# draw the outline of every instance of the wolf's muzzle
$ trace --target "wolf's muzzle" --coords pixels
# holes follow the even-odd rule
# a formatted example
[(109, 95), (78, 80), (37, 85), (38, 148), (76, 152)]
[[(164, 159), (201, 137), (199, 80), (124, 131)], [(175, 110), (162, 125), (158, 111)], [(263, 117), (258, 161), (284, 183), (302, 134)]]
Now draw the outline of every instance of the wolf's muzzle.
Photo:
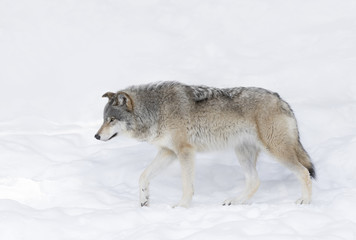
[(97, 140), (100, 140), (100, 135), (98, 134), (96, 134), (95, 137)]

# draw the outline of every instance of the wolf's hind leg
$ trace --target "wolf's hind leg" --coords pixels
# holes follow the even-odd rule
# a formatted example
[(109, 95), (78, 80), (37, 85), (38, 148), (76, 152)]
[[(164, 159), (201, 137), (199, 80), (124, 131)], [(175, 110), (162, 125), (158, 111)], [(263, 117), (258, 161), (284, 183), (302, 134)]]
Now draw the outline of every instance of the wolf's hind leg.
[(311, 202), (312, 188), (311, 176), (308, 170), (303, 164), (299, 162), (296, 151), (289, 145), (285, 144), (281, 144), (275, 149), (271, 149), (272, 154), (274, 154), (279, 161), (293, 172), (297, 177), (301, 185), (302, 189), (302, 194), (301, 198), (296, 201), (297, 204), (308, 204)]
[(315, 177), (315, 171), (308, 155), (301, 144), (299, 138), (296, 121), (294, 117), (277, 115), (269, 122), (259, 125), (261, 140), (265, 145), (266, 149), (280, 162), (292, 171), (297, 176), (302, 188), (302, 194), (301, 198), (297, 200), (296, 204), (308, 204), (311, 202), (312, 186), (311, 177)]
[(246, 203), (254, 194), (259, 188), (260, 182), (256, 169), (256, 164), (260, 149), (252, 144), (241, 144), (235, 148), (235, 152), (238, 158), (240, 164), (244, 172), (245, 176), (245, 188), (240, 196), (231, 199), (227, 199), (223, 204), (225, 206), (227, 205), (242, 204)]
[(176, 154), (172, 151), (168, 149), (164, 148), (161, 148), (157, 155), (150, 165), (143, 172), (140, 177), (139, 184), (140, 200), (140, 204), (143, 208), (143, 206), (148, 206), (149, 202), (149, 186), (150, 180), (158, 174), (164, 169), (168, 166), (177, 158)]

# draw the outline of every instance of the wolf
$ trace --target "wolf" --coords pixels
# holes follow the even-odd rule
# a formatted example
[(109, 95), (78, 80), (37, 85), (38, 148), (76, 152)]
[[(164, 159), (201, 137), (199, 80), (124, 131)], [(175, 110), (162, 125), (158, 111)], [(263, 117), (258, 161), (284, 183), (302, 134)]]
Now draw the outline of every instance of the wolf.
[(189, 207), (194, 193), (194, 161), (196, 152), (225, 149), (229, 148), (233, 149), (244, 172), (245, 186), (241, 195), (225, 200), (222, 205), (244, 204), (252, 197), (259, 187), (260, 182), (256, 168), (257, 159), (261, 151), (265, 151), (293, 172), (300, 182), (302, 189), (301, 197), (295, 202), (299, 204), (307, 204), (311, 203), (312, 185), (311, 179), (315, 177), (315, 170), (310, 158), (300, 141), (296, 118), (290, 106), (278, 94), (265, 89), (253, 87), (241, 87), (220, 89), (206, 86), (192, 86), (177, 82), (159, 82), (144, 85), (132, 86), (117, 92), (108, 92), (101, 96), (109, 99), (104, 109), (104, 122), (94, 137), (99, 140), (107, 141), (119, 135), (125, 135), (157, 146), (159, 150), (152, 163), (144, 170), (139, 180), (139, 198), (141, 207), (149, 205), (149, 181), (177, 158), (181, 167), (183, 195), (177, 206), (182, 207)]

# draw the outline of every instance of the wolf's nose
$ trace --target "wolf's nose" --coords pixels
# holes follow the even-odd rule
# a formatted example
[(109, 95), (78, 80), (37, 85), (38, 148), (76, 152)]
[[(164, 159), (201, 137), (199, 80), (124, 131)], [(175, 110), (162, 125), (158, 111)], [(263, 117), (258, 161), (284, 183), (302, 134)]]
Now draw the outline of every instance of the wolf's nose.
[(100, 135), (98, 134), (96, 134), (95, 137), (97, 140), (100, 140)]

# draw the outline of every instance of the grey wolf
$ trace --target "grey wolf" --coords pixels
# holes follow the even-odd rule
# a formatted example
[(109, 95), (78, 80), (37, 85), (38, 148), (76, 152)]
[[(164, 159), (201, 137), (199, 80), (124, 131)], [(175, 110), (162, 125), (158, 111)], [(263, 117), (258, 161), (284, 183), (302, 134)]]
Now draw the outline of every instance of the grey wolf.
[(176, 206), (189, 207), (194, 191), (193, 183), (194, 177), (194, 160), (196, 152), (233, 148), (245, 175), (245, 187), (241, 195), (226, 200), (222, 205), (242, 204), (249, 200), (257, 190), (260, 184), (259, 178), (256, 170), (256, 164), (258, 156), (261, 151), (266, 151), (295, 174), (302, 187), (301, 198), (295, 203), (308, 205), (311, 201), (312, 185), (311, 178), (315, 178), (315, 170), (308, 154), (305, 150), (300, 141), (296, 118), (290, 106), (276, 93), (261, 88), (249, 87), (239, 87), (222, 89), (204, 86), (191, 86), (176, 82), (161, 82), (144, 85), (132, 86), (117, 92), (106, 92), (103, 97), (109, 98), (104, 110), (104, 122), (95, 136), (98, 140), (107, 141), (118, 135), (124, 135), (156, 145), (159, 149), (158, 153), (153, 161), (144, 171), (139, 180), (140, 206), (149, 206), (149, 181), (177, 158), (181, 166), (181, 172), (183, 187), (183, 196)]

